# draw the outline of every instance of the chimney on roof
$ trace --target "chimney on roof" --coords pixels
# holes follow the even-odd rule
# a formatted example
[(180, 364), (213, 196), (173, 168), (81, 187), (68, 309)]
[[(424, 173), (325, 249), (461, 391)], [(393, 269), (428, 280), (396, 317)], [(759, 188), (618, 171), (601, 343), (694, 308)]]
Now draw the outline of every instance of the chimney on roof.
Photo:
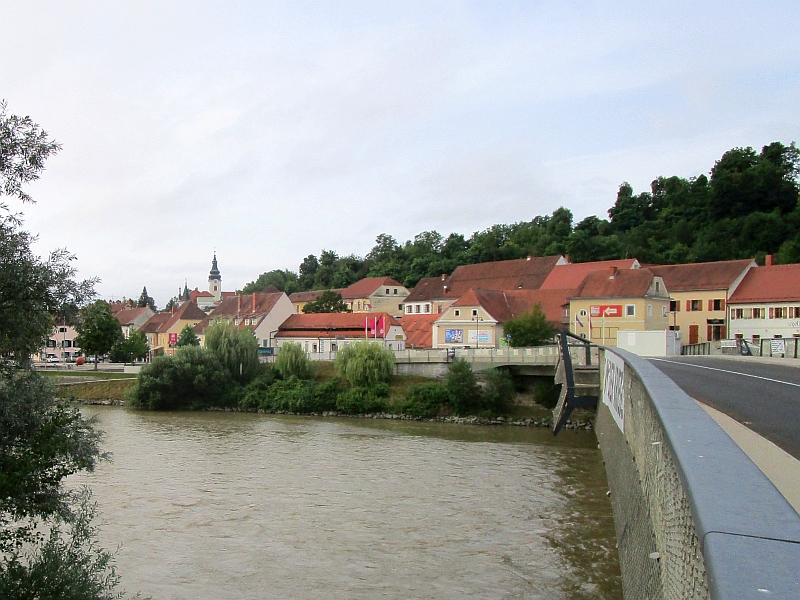
[(255, 313), (256, 311), (256, 307), (257, 303), (256, 298), (256, 292), (253, 292), (252, 297), (252, 313)]
[(570, 256), (571, 255), (567, 254), (565, 255), (565, 259), (567, 263), (571, 263)]
[(774, 266), (774, 256), (771, 254), (767, 254), (765, 258), (765, 266)]
[(238, 292), (237, 295), (237, 315), (241, 310), (241, 296)]
[(614, 266), (613, 266), (611, 267), (610, 268), (610, 274), (609, 279), (611, 279), (615, 278), (619, 271), (618, 267)]
[(528, 255), (526, 260), (529, 261), (531, 261), (532, 256), (530, 255)]
[(446, 274), (442, 274), (441, 276), (441, 280), (444, 281), (446, 280)]

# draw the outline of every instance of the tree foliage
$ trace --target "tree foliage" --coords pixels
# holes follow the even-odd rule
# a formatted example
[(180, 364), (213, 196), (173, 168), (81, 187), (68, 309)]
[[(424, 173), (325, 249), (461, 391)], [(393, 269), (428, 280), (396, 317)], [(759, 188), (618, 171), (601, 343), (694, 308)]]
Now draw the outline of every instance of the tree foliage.
[[(32, 235), (20, 229), (20, 216), (10, 214), (8, 204), (0, 204), (0, 350), (6, 355), (0, 365), (0, 598), (69, 598), (91, 600), (121, 597), (111, 554), (96, 545), (96, 531), (92, 526), (93, 508), (88, 490), (65, 489), (64, 481), (70, 474), (92, 469), (101, 457), (99, 446), (100, 435), (78, 410), (57, 404), (51, 385), (29, 367), (29, 352), (44, 345), (52, 330), (55, 314), (69, 322), (83, 302), (94, 295), (93, 281), (75, 282), (74, 257), (64, 250), (55, 251), (45, 262), (31, 253)], [(33, 202), (22, 186), (38, 178), (46, 158), (61, 147), (28, 118), (6, 114), (6, 102), (0, 102), (0, 196), (7, 195), (23, 202)]]
[(314, 313), (333, 313), (352, 312), (343, 301), (341, 294), (332, 290), (326, 290), (315, 300), (305, 304), (303, 308), (303, 313), (309, 314)]
[(128, 338), (120, 338), (112, 348), (109, 355), (112, 362), (121, 362), (126, 363), (146, 358), (149, 352), (149, 348), (146, 336), (144, 332), (132, 332)]
[(335, 371), (338, 376), (349, 382), (352, 386), (369, 387), (390, 381), (394, 373), (395, 356), (393, 352), (379, 344), (365, 341), (347, 345), (337, 352), (335, 363)]
[(137, 302), (137, 307), (142, 308), (148, 307), (155, 311), (156, 307), (153, 297), (149, 296), (145, 285)]
[(546, 315), (538, 302), (529, 312), (510, 319), (504, 325), (504, 330), (505, 334), (510, 336), (510, 345), (514, 347), (523, 347), (544, 345), (552, 342), (552, 339), (555, 334), (555, 329), (547, 320)]
[[(187, 346), (182, 348), (173, 356), (158, 356), (149, 364), (144, 366), (137, 377), (137, 385), (131, 399), (133, 405), (153, 410), (170, 410), (216, 406), (225, 406), (230, 396), (231, 372), (220, 361), (214, 352), (198, 346)], [(231, 399), (231, 403), (235, 403), (235, 399)]]
[(311, 374), (310, 362), (306, 354), (298, 343), (286, 343), (281, 346), (274, 363), (274, 369), (284, 380), (293, 377), (300, 379), (308, 379)]
[(279, 290), (289, 294), (299, 290), (298, 275), (290, 270), (273, 270), (262, 274), (254, 281), (247, 284), (242, 290), (242, 294), (249, 294), (256, 292), (264, 291), (272, 285)]
[[(121, 342), (123, 337), (119, 321), (113, 315), (107, 302), (98, 300), (81, 311), (79, 320), (75, 327), (78, 334), (76, 342), (86, 355), (103, 355), (108, 353), (114, 345)], [(95, 370), (98, 364), (95, 363)]]
[(182, 330), (180, 331), (177, 343), (177, 347), (192, 346), (200, 346), (200, 339), (196, 334), (192, 325), (186, 324)]
[(222, 366), (226, 368), (234, 381), (245, 383), (251, 379), (258, 373), (260, 366), (258, 358), (258, 342), (252, 330), (248, 328), (241, 329), (233, 325), (223, 322), (211, 324), (205, 331), (205, 347), (216, 356)]

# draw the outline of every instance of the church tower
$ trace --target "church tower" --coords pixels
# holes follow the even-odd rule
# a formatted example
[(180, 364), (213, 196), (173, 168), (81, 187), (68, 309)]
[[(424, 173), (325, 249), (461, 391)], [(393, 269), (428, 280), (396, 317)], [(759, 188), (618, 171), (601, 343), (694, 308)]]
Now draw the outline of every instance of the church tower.
[(209, 286), (208, 291), (213, 295), (216, 302), (220, 301), (222, 292), (221, 277), (218, 267), (216, 254), (214, 253), (211, 270), (208, 278)]

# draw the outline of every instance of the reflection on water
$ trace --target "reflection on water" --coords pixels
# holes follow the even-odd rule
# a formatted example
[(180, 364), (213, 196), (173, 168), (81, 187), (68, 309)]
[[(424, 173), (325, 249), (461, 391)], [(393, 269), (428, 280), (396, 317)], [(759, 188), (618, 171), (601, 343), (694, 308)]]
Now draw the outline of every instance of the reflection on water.
[(86, 407), (85, 413), (99, 416), (99, 427), (106, 432), (104, 446), (115, 458), (79, 480), (91, 485), (103, 517), (103, 540), (107, 547), (123, 544), (117, 560), (124, 587), (159, 599), (246, 598), (618, 598), (622, 595), (604, 472), (593, 433), (567, 431), (555, 438), (546, 429), (466, 426), (424, 422), (286, 417), (231, 413), (152, 413), (105, 407)]

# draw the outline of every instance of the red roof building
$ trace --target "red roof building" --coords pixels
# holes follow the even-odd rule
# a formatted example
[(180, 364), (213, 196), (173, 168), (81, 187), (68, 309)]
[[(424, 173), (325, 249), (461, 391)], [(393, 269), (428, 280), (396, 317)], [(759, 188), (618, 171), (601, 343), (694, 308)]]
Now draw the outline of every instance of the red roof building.
[(614, 267), (618, 269), (637, 269), (641, 266), (637, 259), (623, 259), (621, 260), (615, 260), (567, 264), (555, 266), (541, 285), (540, 289), (577, 289), (589, 273)]
[(405, 335), (400, 322), (388, 313), (316, 313), (312, 314), (296, 314), (289, 317), (280, 327), (276, 336), (276, 346), (291, 342), (300, 344), (307, 353), (327, 353), (336, 351), (345, 345), (366, 340), (376, 341), (393, 350), (403, 350), (405, 346)]
[(729, 318), (731, 337), (741, 337), (751, 340), (758, 340), (762, 338), (783, 338), (800, 337), (800, 264), (787, 264), (761, 267), (750, 269), (728, 301)]
[(253, 331), (261, 347), (273, 347), (275, 342), (275, 335), (283, 322), (295, 313), (292, 303), (284, 292), (271, 293), (267, 292), (256, 292), (252, 294), (240, 295), (224, 298), (212, 312), (195, 326), (195, 332), (202, 337), (210, 324), (217, 322), (225, 322), (240, 328), (248, 328)]
[(427, 349), (432, 348), (432, 337), (433, 323), (442, 315), (436, 314), (411, 314), (402, 316), (399, 320), (401, 325), (406, 336), (406, 349)]

